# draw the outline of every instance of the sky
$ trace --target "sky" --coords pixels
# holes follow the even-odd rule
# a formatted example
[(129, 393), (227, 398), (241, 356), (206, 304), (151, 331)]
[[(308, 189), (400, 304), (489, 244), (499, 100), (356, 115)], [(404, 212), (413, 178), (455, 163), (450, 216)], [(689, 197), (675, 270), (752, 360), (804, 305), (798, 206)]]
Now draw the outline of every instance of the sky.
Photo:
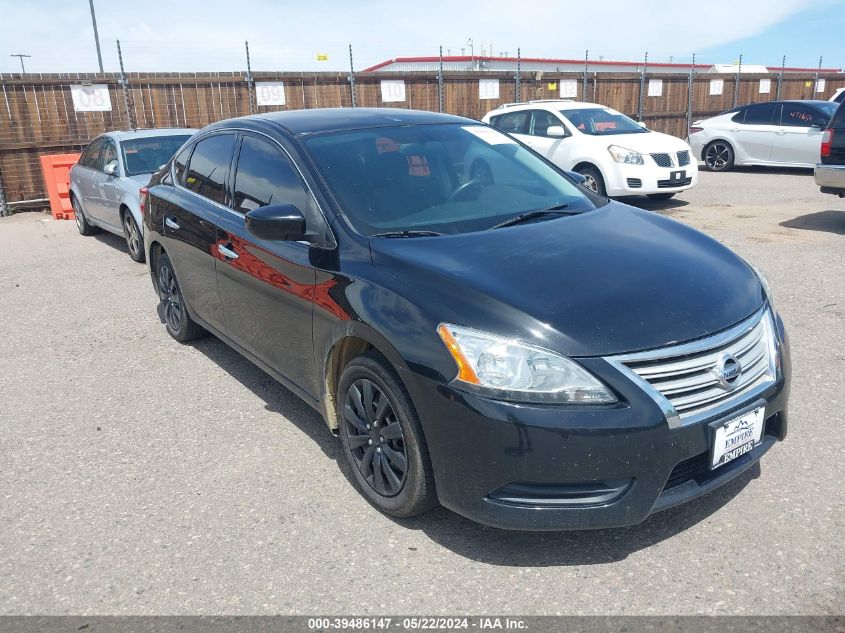
[[(524, 57), (582, 58), (588, 48), (592, 59), (639, 61), (647, 50), (651, 61), (689, 62), (693, 51), (701, 63), (733, 63), (743, 54), (743, 63), (779, 66), (785, 53), (788, 66), (816, 67), (822, 55), (825, 68), (845, 68), (845, 0), (711, 0), (701, 3), (642, 0), (596, 0), (588, 4), (547, 0), (428, 0), (414, 3), (382, 0), (337, 0), (262, 2), (255, 0), (195, 0), (191, 2), (114, 1), (94, 0), (105, 71), (119, 70), (115, 40), (120, 39), (126, 71), (237, 71), (245, 69), (244, 40), (249, 40), (252, 70), (298, 71), (348, 71), (349, 63), (348, 45), (352, 44), (356, 71), (394, 57), (436, 55), (441, 44), (445, 54), (515, 53), (519, 46)], [(88, 0), (0, 0), (0, 72), (21, 72), (16, 52), (32, 55), (24, 60), (28, 72), (92, 72), (98, 69)], [(328, 54), (328, 61), (316, 61), (317, 54)]]

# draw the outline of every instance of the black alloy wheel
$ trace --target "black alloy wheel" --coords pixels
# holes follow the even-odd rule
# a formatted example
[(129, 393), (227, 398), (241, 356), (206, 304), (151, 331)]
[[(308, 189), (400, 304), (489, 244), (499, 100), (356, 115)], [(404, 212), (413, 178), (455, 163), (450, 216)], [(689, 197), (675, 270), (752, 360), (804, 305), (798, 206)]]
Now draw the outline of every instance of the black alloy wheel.
[(162, 313), (168, 333), (179, 342), (186, 342), (202, 336), (203, 329), (190, 317), (171, 262), (167, 254), (163, 254), (159, 257), (157, 271), (157, 283)]
[(407, 478), (408, 462), (404, 436), (401, 425), (387, 395), (371, 380), (362, 378), (351, 384), (347, 392), (343, 408), (343, 418), (348, 446), (361, 476), (379, 495), (394, 496), (400, 492)]
[(730, 144), (725, 141), (714, 141), (706, 147), (704, 154), (704, 162), (708, 169), (712, 171), (726, 171), (732, 168), (734, 164), (734, 154), (733, 149)]

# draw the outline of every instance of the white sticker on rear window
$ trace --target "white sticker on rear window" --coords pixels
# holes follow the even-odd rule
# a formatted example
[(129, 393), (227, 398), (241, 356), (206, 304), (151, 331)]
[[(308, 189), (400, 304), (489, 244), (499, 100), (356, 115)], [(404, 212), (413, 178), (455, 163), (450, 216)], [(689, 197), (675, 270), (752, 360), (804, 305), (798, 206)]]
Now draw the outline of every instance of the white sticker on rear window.
[(462, 126), (464, 130), (468, 131), (483, 141), (491, 145), (504, 144), (516, 144), (515, 141), (504, 134), (487, 127), (473, 125), (475, 126)]

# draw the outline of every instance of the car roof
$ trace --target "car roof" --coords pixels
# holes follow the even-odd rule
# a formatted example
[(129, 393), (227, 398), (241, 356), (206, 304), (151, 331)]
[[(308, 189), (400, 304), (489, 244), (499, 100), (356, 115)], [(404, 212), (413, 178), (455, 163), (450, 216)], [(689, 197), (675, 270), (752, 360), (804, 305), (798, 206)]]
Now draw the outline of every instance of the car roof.
[(596, 103), (576, 101), (569, 99), (547, 99), (543, 100), (536, 100), (525, 102), (503, 104), (491, 112), (525, 109), (546, 109), (555, 111), (591, 108), (613, 109), (606, 105)]
[(141, 138), (146, 138), (163, 136), (192, 135), (198, 130), (187, 128), (159, 128), (155, 129), (119, 130), (107, 132), (106, 134), (119, 141)]
[(261, 128), (269, 124), (280, 127), (294, 135), (303, 135), (334, 131), (341, 131), (370, 128), (443, 123), (479, 124), (478, 121), (458, 116), (425, 111), (394, 108), (321, 108), (299, 110), (279, 111), (221, 121), (211, 125), (208, 129), (244, 126)]

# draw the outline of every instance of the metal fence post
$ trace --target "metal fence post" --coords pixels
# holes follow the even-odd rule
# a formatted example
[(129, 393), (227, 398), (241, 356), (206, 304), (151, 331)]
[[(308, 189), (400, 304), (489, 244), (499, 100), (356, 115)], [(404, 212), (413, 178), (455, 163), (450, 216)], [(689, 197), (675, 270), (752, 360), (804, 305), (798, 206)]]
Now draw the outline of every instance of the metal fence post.
[(786, 56), (785, 54), (782, 59), (782, 65), (778, 76), (777, 82), (776, 99), (774, 100), (779, 101), (781, 98), (782, 82), (785, 68)]
[(246, 79), (248, 87), (249, 99), (249, 110), (250, 114), (253, 114), (255, 110), (254, 97), (254, 83), (251, 71), (250, 53), (249, 52), (248, 41), (245, 41), (245, 45), (247, 66), (247, 74)]
[(353, 58), (352, 47), (350, 43), (349, 48), (349, 52), (350, 74), (348, 78), (350, 84), (351, 98), (351, 104), (353, 108), (357, 107), (356, 90), (354, 71), (354, 67)]
[(738, 103), (739, 91), (742, 61), (742, 54), (740, 54), (738, 62), (736, 75), (735, 78), (734, 94), (733, 99), (733, 107), (736, 107)]
[(637, 120), (642, 122), (642, 117), (644, 102), (644, 93), (645, 75), (647, 67), (648, 53), (647, 50), (644, 57), (644, 63), (640, 74), (639, 97)]
[(515, 101), (520, 104), (521, 100), (521, 50), (522, 49), (518, 48), (517, 53), (517, 68), (515, 74)]
[(2, 174), (0, 174), (0, 217), (6, 216), (12, 213), (7, 205), (3, 184), (2, 178)]
[(119, 60), (120, 72), (120, 77), (119, 82), (122, 88), (125, 106), (127, 113), (129, 129), (136, 130), (136, 124), (133, 109), (134, 104), (131, 101), (131, 96), (129, 92), (128, 81), (125, 74), (121, 48), (119, 40), (116, 40)]
[(693, 53), (688, 82), (688, 93), (687, 116), (687, 131), (689, 134), (689, 129), (692, 125), (693, 117), (694, 86), (695, 88), (695, 53)]
[(439, 112), (443, 113), (444, 109), (444, 86), (443, 69), (443, 65), (442, 44), (439, 49), (439, 68), (437, 80), (438, 80), (438, 90)]
[(585, 61), (584, 68), (582, 76), (582, 102), (588, 102), (587, 93), (587, 80), (588, 70), (589, 50), (585, 50)]

